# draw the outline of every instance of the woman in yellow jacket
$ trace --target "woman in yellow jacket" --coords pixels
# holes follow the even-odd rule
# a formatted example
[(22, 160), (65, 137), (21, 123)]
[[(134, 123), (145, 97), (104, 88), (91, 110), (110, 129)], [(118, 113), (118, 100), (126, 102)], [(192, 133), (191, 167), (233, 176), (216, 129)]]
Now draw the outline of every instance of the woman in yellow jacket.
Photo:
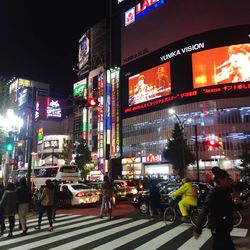
[(178, 204), (182, 215), (183, 217), (183, 221), (187, 221), (188, 216), (188, 212), (190, 208), (190, 206), (192, 206), (196, 207), (197, 205), (197, 193), (196, 189), (192, 184), (188, 178), (184, 178), (183, 180), (182, 178), (183, 185), (172, 194), (174, 197), (179, 196), (181, 195), (182, 197)]

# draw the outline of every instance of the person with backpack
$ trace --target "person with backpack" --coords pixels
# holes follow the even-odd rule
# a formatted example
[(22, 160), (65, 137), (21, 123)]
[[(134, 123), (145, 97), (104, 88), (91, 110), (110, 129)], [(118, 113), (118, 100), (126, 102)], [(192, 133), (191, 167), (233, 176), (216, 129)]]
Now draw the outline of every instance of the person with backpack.
[(38, 201), (40, 202), (39, 212), (38, 225), (39, 226), (35, 227), (36, 230), (40, 230), (41, 228), (41, 223), (43, 214), (46, 210), (49, 223), (49, 226), (48, 231), (53, 231), (52, 211), (53, 210), (54, 202), (54, 186), (51, 180), (49, 178), (47, 181), (46, 179), (46, 184)]

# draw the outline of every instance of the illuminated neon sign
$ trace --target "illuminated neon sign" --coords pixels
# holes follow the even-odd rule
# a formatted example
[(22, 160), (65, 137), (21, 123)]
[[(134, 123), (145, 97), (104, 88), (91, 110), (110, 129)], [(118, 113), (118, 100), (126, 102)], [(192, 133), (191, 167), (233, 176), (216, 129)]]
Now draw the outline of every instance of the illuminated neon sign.
[(165, 0), (145, 0), (141, 2), (127, 11), (125, 13), (125, 26), (127, 26), (132, 23), (137, 19), (146, 14), (165, 3)]
[(53, 100), (51, 99), (48, 106), (47, 107), (47, 117), (54, 117), (61, 118), (62, 116), (62, 110), (58, 100)]

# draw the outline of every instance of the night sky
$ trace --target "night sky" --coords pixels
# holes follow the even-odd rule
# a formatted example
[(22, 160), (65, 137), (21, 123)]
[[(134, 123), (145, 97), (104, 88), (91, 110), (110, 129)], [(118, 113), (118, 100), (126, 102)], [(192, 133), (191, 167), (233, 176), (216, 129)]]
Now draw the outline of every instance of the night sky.
[(77, 81), (77, 73), (72, 71), (72, 68), (77, 66), (78, 41), (84, 33), (86, 29), (106, 16), (108, 0), (74, 0), (70, 1), (60, 0), (50, 0), (34, 1), (26, 0), (22, 1), (18, 0), (1, 0), (0, 3), (0, 59), (0, 75), (8, 79), (14, 76), (43, 82), (50, 83), (51, 87), (51, 95), (64, 96), (72, 94), (72, 89), (73, 83)]

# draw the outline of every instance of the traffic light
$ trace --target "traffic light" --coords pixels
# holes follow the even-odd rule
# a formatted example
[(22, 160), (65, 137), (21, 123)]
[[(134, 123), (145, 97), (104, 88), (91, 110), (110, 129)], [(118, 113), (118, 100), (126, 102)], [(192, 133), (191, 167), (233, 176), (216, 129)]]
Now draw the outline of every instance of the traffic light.
[(97, 107), (99, 104), (99, 100), (98, 102), (97, 98), (91, 97), (87, 99), (88, 106), (91, 107)]
[(220, 147), (221, 146), (218, 141), (213, 139), (209, 139), (209, 140), (204, 141), (204, 144), (208, 146), (215, 147)]
[(99, 104), (99, 102), (97, 98), (93, 97), (89, 97), (88, 99), (82, 98), (77, 98), (74, 100), (75, 104), (76, 105), (82, 107), (97, 107)]
[(5, 150), (8, 152), (12, 152), (14, 148), (14, 139), (11, 137), (7, 137), (6, 140), (5, 146)]

